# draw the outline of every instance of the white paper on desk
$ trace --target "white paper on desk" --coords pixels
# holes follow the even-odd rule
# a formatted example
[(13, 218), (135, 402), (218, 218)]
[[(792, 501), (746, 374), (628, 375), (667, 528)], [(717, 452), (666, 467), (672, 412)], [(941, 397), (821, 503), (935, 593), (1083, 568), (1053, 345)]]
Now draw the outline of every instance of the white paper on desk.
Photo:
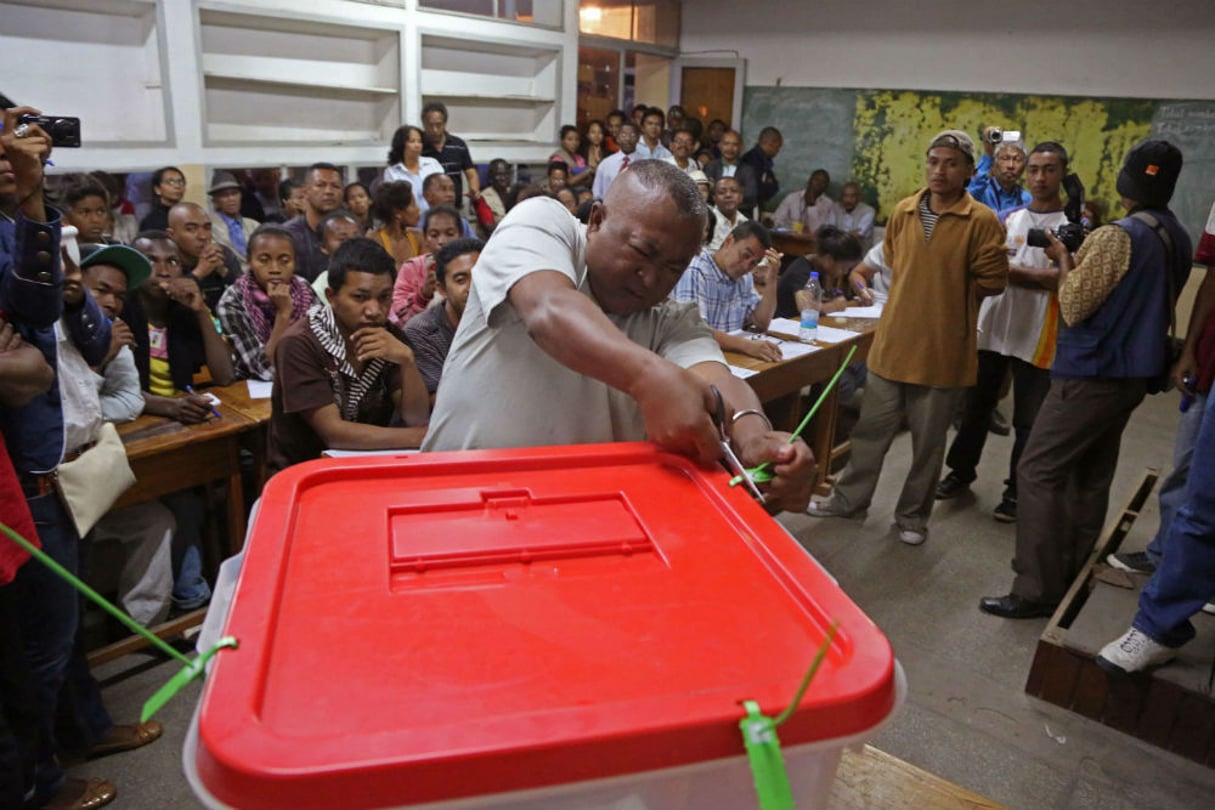
[(787, 318), (773, 318), (769, 324), (768, 329), (769, 332), (776, 332), (796, 337), (799, 333), (800, 325), (799, 321)]
[(853, 318), (880, 318), (883, 310), (883, 305), (880, 301), (870, 306), (866, 306), (848, 307), (837, 313), (832, 314), (838, 317)]
[(264, 399), (271, 398), (272, 394), (273, 383), (269, 381), (253, 380), (246, 380), (247, 384), (249, 397), (252, 399)]
[(823, 347), (812, 344), (807, 344), (796, 341), (787, 340), (779, 338), (771, 337), (771, 341), (777, 343), (782, 355), (782, 360), (790, 360), (819, 350)]
[(209, 402), (213, 407), (222, 404), (220, 399), (212, 393), (208, 392), (205, 392), (200, 395)]
[(420, 449), (407, 449), (361, 450), (349, 450), (329, 448), (322, 452), (322, 457), (337, 458), (345, 458), (367, 456), (395, 456), (420, 453)]
[(741, 379), (746, 379), (758, 373), (757, 370), (745, 368), (738, 366), (730, 365), (729, 368), (733, 375)]
[(851, 330), (841, 329), (825, 326), (820, 323), (817, 328), (816, 340), (828, 343), (838, 343), (854, 337), (859, 337), (861, 333)]
[[(742, 330), (737, 330), (728, 334), (742, 336), (755, 340), (763, 340), (776, 344), (782, 355), (782, 360), (788, 360), (803, 356), (823, 348), (812, 344), (805, 344), (798, 341), (786, 339), (769, 334), (759, 334), (746, 332)], [(778, 329), (777, 331), (785, 331)]]

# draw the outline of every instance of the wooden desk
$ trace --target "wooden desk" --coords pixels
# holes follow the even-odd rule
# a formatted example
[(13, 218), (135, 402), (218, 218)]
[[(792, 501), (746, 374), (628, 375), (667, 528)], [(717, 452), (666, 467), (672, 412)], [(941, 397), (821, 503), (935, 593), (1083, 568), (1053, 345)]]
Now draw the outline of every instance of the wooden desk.
[(828, 806), (837, 810), (869, 810), (874, 807), (889, 810), (922, 810), (927, 807), (936, 810), (1003, 810), (1003, 806), (866, 744), (862, 752), (845, 751), (834, 781)]
[[(858, 348), (852, 362), (864, 360), (868, 355), (877, 323), (876, 319), (841, 318), (828, 316), (822, 319), (823, 325), (860, 332), (860, 336), (835, 344), (819, 343), (821, 350), (791, 360), (769, 363), (731, 352), (726, 353), (727, 360), (733, 365), (756, 370), (756, 374), (746, 380), (757, 394), (777, 429), (794, 431), (802, 416), (801, 391), (804, 387), (829, 380), (854, 345)], [(834, 443), (838, 412), (838, 389), (833, 389), (818, 412), (813, 433), (807, 440), (818, 461), (815, 480), (816, 492), (827, 495), (832, 456), (836, 448)], [(772, 333), (784, 338), (796, 340), (796, 336)]]
[(254, 398), (250, 397), (247, 381), (241, 380), (226, 386), (209, 388), (208, 391), (214, 394), (227, 407), (238, 412), (252, 423), (251, 429), (240, 436), (240, 440), (244, 448), (252, 454), (254, 465), (254, 494), (258, 496), (266, 481), (266, 467), (268, 428), (272, 410), (272, 400), (268, 398)]
[(120, 497), (114, 508), (144, 502), (172, 493), (221, 480), (226, 481), (228, 493), (228, 536), (238, 543), (244, 536), (245, 524), (239, 453), (239, 436), (255, 427), (255, 423), (226, 404), (221, 404), (218, 409), (223, 417), (194, 425), (185, 425), (166, 417), (145, 415), (118, 428), (126, 449), (129, 462), (136, 477), (136, 484)]
[(816, 251), (816, 239), (812, 234), (796, 232), (769, 230), (773, 248), (787, 256), (800, 256), (812, 254)]

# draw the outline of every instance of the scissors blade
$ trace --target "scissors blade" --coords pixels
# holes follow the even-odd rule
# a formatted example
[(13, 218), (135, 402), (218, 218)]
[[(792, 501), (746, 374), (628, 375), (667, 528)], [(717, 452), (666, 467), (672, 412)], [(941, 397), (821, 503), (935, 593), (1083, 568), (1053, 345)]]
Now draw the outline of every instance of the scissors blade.
[(741, 478), (750, 494), (761, 504), (765, 502), (765, 498), (740, 461), (730, 446), (728, 440), (721, 441), (723, 453), (723, 463), (729, 472)]

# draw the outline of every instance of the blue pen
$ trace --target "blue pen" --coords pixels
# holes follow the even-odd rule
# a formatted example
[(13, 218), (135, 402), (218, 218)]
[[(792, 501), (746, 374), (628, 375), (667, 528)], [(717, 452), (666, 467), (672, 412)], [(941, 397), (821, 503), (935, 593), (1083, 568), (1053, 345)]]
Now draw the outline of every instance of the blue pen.
[(862, 297), (868, 292), (868, 289), (864, 282), (860, 280), (854, 280), (854, 283), (860, 293), (861, 293)]
[[(222, 419), (222, 416), (215, 407), (211, 406), (210, 409), (211, 413), (218, 419)], [(187, 393), (194, 395), (195, 393), (194, 389), (188, 385), (185, 389)]]

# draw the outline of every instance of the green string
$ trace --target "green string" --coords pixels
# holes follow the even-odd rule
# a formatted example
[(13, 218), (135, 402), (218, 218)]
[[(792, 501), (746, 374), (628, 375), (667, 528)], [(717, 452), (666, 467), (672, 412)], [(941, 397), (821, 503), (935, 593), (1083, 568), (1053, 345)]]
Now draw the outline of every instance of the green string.
[(144, 705), (141, 715), (141, 722), (145, 722), (185, 686), (205, 672), (205, 664), (223, 648), (236, 648), (238, 644), (235, 638), (225, 637), (209, 650), (192, 660), (143, 627), (40, 549), (35, 546), (1, 521), (0, 530), (35, 559), (66, 581), (134, 633), (142, 637), (166, 655), (184, 665), (183, 669), (153, 695)]
[(778, 727), (786, 722), (800, 703), (823, 661), (837, 634), (839, 623), (836, 619), (830, 626), (825, 640), (818, 650), (816, 656), (790, 704), (774, 721), (774, 725)]
[[(850, 363), (857, 349), (854, 344), (850, 349), (843, 362), (828, 382), (815, 402), (791, 436), (788, 443), (793, 444), (800, 436), (834, 387), (839, 378)], [(771, 471), (772, 462), (765, 462), (757, 467), (746, 470), (746, 474), (756, 483), (765, 483), (771, 481), (774, 477)], [(740, 474), (730, 480), (730, 486), (736, 486), (743, 482), (743, 478)]]

